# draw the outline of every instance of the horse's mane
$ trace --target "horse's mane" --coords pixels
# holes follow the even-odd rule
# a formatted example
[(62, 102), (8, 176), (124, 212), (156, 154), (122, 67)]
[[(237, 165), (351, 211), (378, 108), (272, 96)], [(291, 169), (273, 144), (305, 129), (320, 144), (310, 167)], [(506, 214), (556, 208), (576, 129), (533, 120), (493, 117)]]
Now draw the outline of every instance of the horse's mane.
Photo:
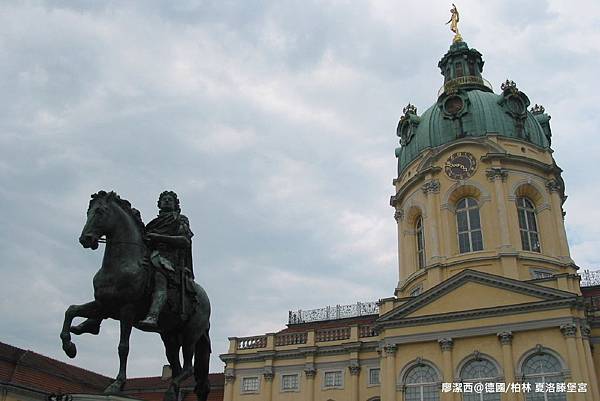
[(88, 211), (90, 207), (91, 209), (93, 203), (98, 199), (113, 200), (130, 216), (131, 216), (143, 235), (145, 234), (145, 226), (142, 220), (140, 212), (136, 209), (132, 207), (130, 202), (128, 200), (120, 198), (120, 197), (116, 192), (112, 191), (108, 192), (102, 190), (90, 196), (92, 199), (90, 201)]

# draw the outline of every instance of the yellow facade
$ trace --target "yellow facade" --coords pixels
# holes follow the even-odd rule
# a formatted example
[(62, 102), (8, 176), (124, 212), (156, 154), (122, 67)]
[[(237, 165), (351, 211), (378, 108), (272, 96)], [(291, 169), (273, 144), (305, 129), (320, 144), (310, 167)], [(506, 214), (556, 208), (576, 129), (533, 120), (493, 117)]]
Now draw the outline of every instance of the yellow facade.
[[(394, 181), (395, 193), (392, 199), (398, 233), (398, 282), (393, 296), (379, 300), (379, 315), (292, 325), (282, 332), (249, 338), (232, 338), (229, 352), (221, 356), (226, 365), (225, 401), (330, 401), (479, 400), (539, 400), (600, 401), (599, 379), (600, 345), (600, 327), (593, 313), (588, 310), (579, 283), (578, 268), (570, 257), (563, 217), (564, 186), (550, 149), (498, 132), (488, 132), (484, 135), (460, 137), (442, 145), (425, 149), (405, 167)], [(466, 393), (442, 391), (444, 383), (498, 383), (522, 385), (537, 380), (569, 384), (569, 390), (539, 394), (515, 390), (500, 394), (483, 394), (471, 399)], [(476, 164), (465, 178), (452, 177), (447, 168), (456, 152), (470, 155)], [(469, 251), (460, 248), (458, 213), (463, 209), (469, 214), (467, 236)], [(524, 234), (523, 223), (519, 221), (518, 204), (531, 207), (536, 227)], [(481, 250), (477, 250), (471, 227), (479, 220), (482, 240)], [(529, 239), (530, 250), (524, 249), (523, 238)], [(532, 368), (542, 366), (537, 374)], [(473, 372), (481, 376), (467, 376)]]

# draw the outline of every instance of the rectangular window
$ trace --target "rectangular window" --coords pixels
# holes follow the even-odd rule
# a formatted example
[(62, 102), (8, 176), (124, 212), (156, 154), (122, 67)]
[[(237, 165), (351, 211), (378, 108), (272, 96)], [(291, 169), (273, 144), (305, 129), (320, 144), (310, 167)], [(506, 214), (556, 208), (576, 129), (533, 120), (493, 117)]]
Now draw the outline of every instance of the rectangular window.
[(332, 371), (328, 372), (324, 372), (324, 388), (341, 388), (343, 384), (342, 381), (342, 371)]
[(369, 385), (379, 385), (380, 383), (380, 368), (371, 368), (369, 371)]
[(244, 377), (242, 380), (242, 392), (247, 393), (253, 393), (258, 392), (259, 388), (259, 378), (257, 377)]
[(535, 279), (548, 278), (553, 277), (554, 274), (551, 272), (539, 270), (533, 270), (532, 273), (532, 277)]
[(281, 385), (282, 391), (292, 391), (297, 390), (299, 389), (299, 385), (298, 374), (283, 374), (281, 380)]
[(460, 77), (461, 77), (464, 75), (463, 72), (463, 64), (460, 62), (456, 63), (455, 64), (455, 74), (457, 78)]
[(463, 233), (459, 233), (459, 241), (460, 253), (464, 253), (469, 252), (471, 251), (470, 247), (469, 238), (469, 234), (470, 233), (467, 232)]
[(483, 242), (481, 230), (474, 230), (476, 231), (472, 231), (471, 235), (472, 245), (472, 250), (475, 251), (479, 251), (483, 249)]

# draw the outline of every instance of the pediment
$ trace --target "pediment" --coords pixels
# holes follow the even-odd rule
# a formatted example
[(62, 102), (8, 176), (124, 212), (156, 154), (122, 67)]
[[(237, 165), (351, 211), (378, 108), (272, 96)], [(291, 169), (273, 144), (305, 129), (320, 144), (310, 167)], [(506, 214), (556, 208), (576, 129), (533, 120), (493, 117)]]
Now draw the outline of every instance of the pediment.
[(445, 314), (490, 308), (501, 308), (506, 306), (573, 299), (576, 294), (537, 285), (487, 273), (467, 269), (423, 293), (414, 299), (392, 310), (379, 318), (377, 322), (382, 323), (407, 318)]

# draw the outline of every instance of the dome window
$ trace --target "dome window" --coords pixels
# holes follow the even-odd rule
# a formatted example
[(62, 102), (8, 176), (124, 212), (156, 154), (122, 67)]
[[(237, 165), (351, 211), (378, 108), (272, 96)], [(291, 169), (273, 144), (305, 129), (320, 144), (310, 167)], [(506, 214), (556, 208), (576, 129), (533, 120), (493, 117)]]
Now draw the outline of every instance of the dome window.
[(536, 220), (534, 204), (527, 198), (523, 197), (519, 197), (517, 200), (517, 208), (522, 247), (524, 251), (540, 252), (540, 245), (538, 229)]
[(424, 231), (422, 215), (421, 217), (420, 215), (416, 221), (415, 228), (416, 238), (417, 260), (419, 269), (423, 269), (426, 263), (425, 254), (425, 250)]
[(460, 253), (465, 253), (483, 250), (483, 242), (478, 203), (474, 198), (464, 198), (457, 202), (456, 213), (459, 248)]

